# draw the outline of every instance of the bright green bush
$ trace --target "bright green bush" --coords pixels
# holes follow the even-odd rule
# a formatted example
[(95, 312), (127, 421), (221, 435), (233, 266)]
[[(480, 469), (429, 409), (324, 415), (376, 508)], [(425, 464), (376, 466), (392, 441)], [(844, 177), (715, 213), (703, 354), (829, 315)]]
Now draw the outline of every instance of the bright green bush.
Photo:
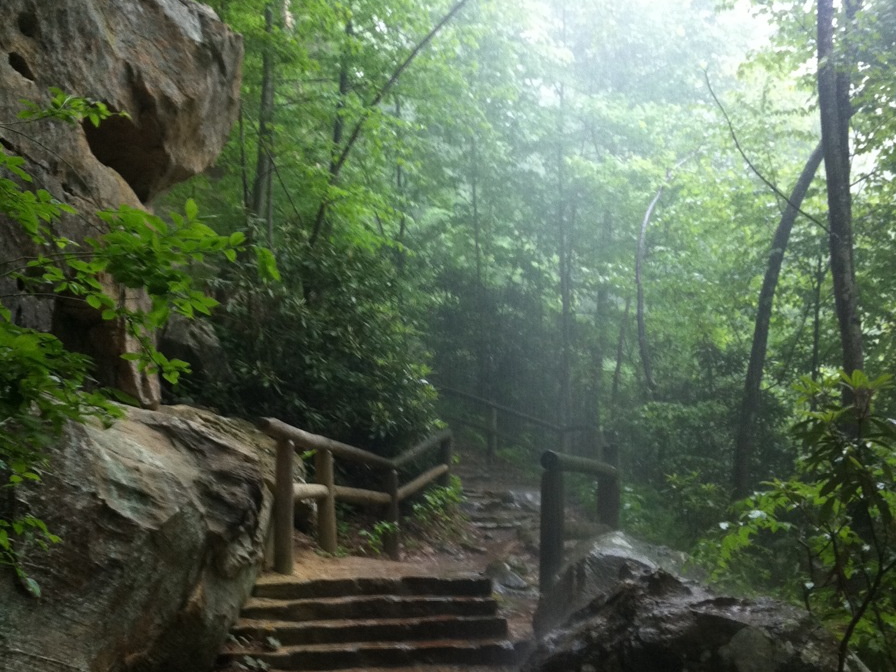
[[(738, 505), (738, 520), (723, 525), (727, 533), (718, 540), (707, 540), (701, 549), (715, 559), (716, 578), (739, 581), (743, 585), (757, 584), (757, 579), (806, 605), (841, 637), (841, 669), (852, 644), (875, 670), (896, 670), (896, 504), (896, 422), (873, 411), (874, 396), (891, 385), (888, 377), (871, 380), (858, 371), (850, 375), (843, 373), (815, 382), (806, 377), (798, 387), (805, 409), (793, 432), (801, 447), (794, 476), (788, 480), (773, 480), (766, 488)], [(844, 389), (847, 402), (840, 401)]]
[(236, 379), (231, 385), (209, 390), (205, 402), (232, 413), (253, 416), (273, 416), (299, 427), (387, 455), (395, 454), (435, 428), (435, 391), (424, 379), (428, 372), (417, 335), (414, 310), (403, 305), (394, 265), (381, 249), (360, 247), (351, 241), (321, 242), (311, 251), (298, 232), (278, 248), (278, 264), (283, 281), (277, 285), (258, 283), (249, 267), (241, 266), (216, 284), (216, 290), (229, 298), (214, 320)]

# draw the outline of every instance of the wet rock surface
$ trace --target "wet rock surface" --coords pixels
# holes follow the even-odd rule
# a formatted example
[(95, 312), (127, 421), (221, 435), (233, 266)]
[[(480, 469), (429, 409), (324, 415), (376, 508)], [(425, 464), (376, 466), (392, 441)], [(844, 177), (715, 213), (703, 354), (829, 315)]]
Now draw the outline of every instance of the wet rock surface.
[[(64, 0), (4, 0), (0, 5), (0, 117), (0, 150), (23, 157), (25, 170), (34, 178), (31, 185), (76, 208), (79, 214), (62, 217), (58, 232), (78, 242), (106, 229), (94, 212), (121, 206), (144, 207), (169, 187), (209, 167), (223, 146), (238, 110), (242, 46), (241, 39), (226, 28), (210, 9), (191, 0)], [(91, 355), (97, 366), (95, 374), (101, 384), (121, 388), (149, 408), (159, 404), (160, 392), (157, 378), (141, 373), (134, 363), (120, 360), (119, 355), (138, 347), (121, 324), (103, 321), (97, 311), (82, 309), (77, 301), (53, 300), (22, 292), (6, 274), (0, 277), (0, 293), (18, 325), (56, 333), (69, 348)], [(108, 119), (99, 126), (46, 120), (23, 124), (16, 119), (25, 99), (45, 108), (50, 103), (49, 87), (106, 104), (111, 111), (129, 114)], [(36, 249), (18, 224), (0, 216), (0, 263), (33, 255)], [(130, 289), (121, 298), (139, 305), (143, 295)]]
[(0, 574), (0, 666), (5, 672), (72, 671), (160, 672), (209, 669), (257, 576), (272, 499), (265, 482), (273, 460), (274, 443), (247, 424), (188, 408), (166, 408), (164, 413), (134, 409), (111, 429), (74, 425), (50, 455), (51, 471), (37, 489), (18, 488), (17, 513), (31, 513), (44, 520), (63, 541), (44, 552), (35, 550), (25, 555), (25, 568), (41, 587), (42, 597), (38, 601), (23, 591), (11, 572)]
[[(611, 672), (834, 672), (837, 668), (837, 641), (803, 610), (769, 599), (742, 599), (718, 595), (698, 583), (679, 577), (659, 565), (673, 566), (677, 560), (664, 561), (664, 551), (652, 552), (643, 546), (624, 551), (628, 538), (612, 535), (603, 551), (601, 540), (562, 573), (552, 592), (542, 600), (536, 620), (543, 635), (535, 652), (522, 668), (524, 672), (565, 672), (569, 670)], [(557, 605), (568, 602), (567, 615), (561, 616)], [(856, 672), (862, 668), (856, 660), (847, 669)]]
[(565, 622), (570, 616), (585, 608), (599, 596), (607, 596), (618, 588), (620, 581), (639, 573), (662, 569), (674, 574), (683, 573), (687, 558), (684, 554), (642, 542), (620, 531), (613, 531), (581, 543), (571, 550), (551, 589), (540, 596), (538, 608), (534, 617), (534, 629), (537, 636), (542, 637)]

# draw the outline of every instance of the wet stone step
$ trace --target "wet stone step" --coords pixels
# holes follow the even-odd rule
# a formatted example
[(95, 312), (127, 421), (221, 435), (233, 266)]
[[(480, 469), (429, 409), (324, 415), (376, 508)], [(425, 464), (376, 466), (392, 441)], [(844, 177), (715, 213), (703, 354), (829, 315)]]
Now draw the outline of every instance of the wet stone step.
[(471, 522), (475, 527), (486, 530), (493, 529), (517, 529), (523, 527), (529, 527), (529, 524), (524, 521), (498, 520), (475, 520)]
[(507, 624), (505, 619), (494, 616), (484, 617), (463, 617), (442, 615), (434, 617), (385, 619), (316, 621), (302, 623), (275, 621), (262, 621), (243, 619), (232, 629), (234, 637), (263, 642), (272, 637), (284, 645), (311, 644), (323, 644), (341, 642), (368, 642), (372, 641), (393, 642), (433, 639), (494, 639), (507, 637)]
[(240, 661), (246, 654), (276, 670), (331, 670), (351, 668), (362, 668), (430, 665), (510, 665), (516, 658), (516, 650), (511, 642), (504, 640), (485, 640), (474, 642), (451, 640), (433, 640), (407, 643), (379, 642), (286, 646), (273, 651), (260, 651), (249, 649), (233, 651), (223, 654), (219, 662), (225, 665), (231, 661)]
[(372, 596), (354, 596), (316, 599), (276, 600), (257, 598), (250, 599), (240, 615), (247, 619), (287, 620), (298, 621), (346, 619), (404, 618), (446, 615), (471, 616), (491, 616), (497, 613), (497, 603), (492, 597), (409, 596), (376, 595)]
[[(342, 672), (518, 672), (518, 666), (491, 666), (469, 665), (460, 666), (444, 665), (415, 665), (410, 667), (404, 667), (372, 668), (368, 667), (364, 668), (353, 668), (343, 669)], [(268, 672), (288, 672), (283, 670), (275, 670), (273, 669)], [(323, 671), (305, 671), (308, 672), (325, 672)]]
[(334, 597), (348, 595), (421, 595), (444, 596), (488, 596), (492, 592), (488, 579), (475, 575), (469, 576), (445, 577), (409, 576), (396, 578), (381, 577), (334, 579), (323, 579), (307, 581), (297, 581), (276, 576), (262, 577), (256, 585), (253, 593), (254, 597), (274, 599), (297, 599)]

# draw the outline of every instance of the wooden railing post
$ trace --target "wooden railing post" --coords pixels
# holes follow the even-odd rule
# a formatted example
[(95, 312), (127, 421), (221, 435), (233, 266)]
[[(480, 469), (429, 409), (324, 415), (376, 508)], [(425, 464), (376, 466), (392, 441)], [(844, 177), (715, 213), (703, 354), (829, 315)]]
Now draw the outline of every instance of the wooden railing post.
[(564, 483), (563, 473), (560, 468), (546, 463), (544, 456), (542, 462), (543, 469), (541, 484), (540, 554), (539, 581), (539, 587), (542, 592), (546, 591), (552, 584), (555, 573), (560, 569), (563, 553), (564, 525)]
[(448, 487), (450, 484), (451, 469), (453, 457), (452, 437), (450, 435), (443, 439), (439, 448), (439, 462), (448, 466), (448, 471), (438, 479), (437, 483), (443, 487)]
[(615, 530), (619, 529), (620, 507), (620, 478), (618, 472), (618, 448), (614, 445), (605, 445), (603, 449), (603, 461), (617, 469), (616, 476), (603, 475), (597, 474), (597, 508), (598, 522), (606, 525)]
[[(399, 559), (400, 539), (400, 503), (435, 481), (450, 486), (450, 469), (452, 458), (452, 435), (447, 429), (431, 436), (397, 457), (392, 459), (295, 428), (274, 418), (262, 418), (261, 425), (264, 432), (278, 441), (277, 476), (275, 487), (275, 517), (270, 529), (272, 538), (280, 529), (285, 530), (274, 543), (275, 547), (267, 558), (281, 553), (284, 557), (280, 571), (292, 573), (292, 533), (295, 498), (318, 500), (318, 543), (323, 551), (334, 554), (338, 548), (335, 503), (337, 499), (366, 506), (387, 507), (386, 518), (392, 529), (383, 536), (384, 549), (392, 559)], [(336, 485), (334, 481), (334, 456), (386, 471), (387, 492)], [(291, 442), (305, 450), (314, 450), (316, 484), (294, 484), (292, 478), (292, 453), (294, 448)], [(424, 471), (401, 486), (399, 480), (399, 469), (434, 451), (438, 451), (440, 463)], [(290, 444), (289, 452), (283, 449)]]
[(333, 456), (331, 451), (326, 449), (317, 449), (315, 456), (316, 481), (327, 488), (328, 494), (318, 503), (318, 539), (322, 550), (328, 553), (335, 553), (338, 545), (335, 506), (335, 490)]
[(487, 442), (487, 465), (492, 466), (497, 450), (498, 436), (498, 410), (496, 406), (490, 404), (489, 409), (489, 418)]
[(399, 476), (397, 470), (393, 469), (387, 471), (387, 493), (390, 497), (386, 519), (393, 527), (385, 533), (383, 547), (387, 554), (391, 559), (396, 561), (400, 559), (399, 540), (400, 531), (399, 527), (400, 523), (399, 496)]
[(277, 443), (273, 521), (274, 525), (274, 570), (279, 573), (291, 575), (293, 571), (293, 538), (294, 516), (293, 487), (293, 463), (294, 447), (291, 440), (281, 439)]

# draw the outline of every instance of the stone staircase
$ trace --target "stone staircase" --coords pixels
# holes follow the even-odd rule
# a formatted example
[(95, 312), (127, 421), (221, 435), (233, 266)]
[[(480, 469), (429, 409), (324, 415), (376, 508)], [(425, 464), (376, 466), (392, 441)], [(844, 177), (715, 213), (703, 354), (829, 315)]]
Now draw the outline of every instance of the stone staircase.
[(507, 621), (498, 615), (490, 579), (477, 576), (441, 577), (416, 576), (302, 580), (268, 574), (260, 579), (233, 630), (229, 645), (218, 661), (218, 670), (270, 670), (280, 672), (308, 670), (436, 669), (487, 669), (501, 666), (510, 670), (518, 654), (507, 637)]

